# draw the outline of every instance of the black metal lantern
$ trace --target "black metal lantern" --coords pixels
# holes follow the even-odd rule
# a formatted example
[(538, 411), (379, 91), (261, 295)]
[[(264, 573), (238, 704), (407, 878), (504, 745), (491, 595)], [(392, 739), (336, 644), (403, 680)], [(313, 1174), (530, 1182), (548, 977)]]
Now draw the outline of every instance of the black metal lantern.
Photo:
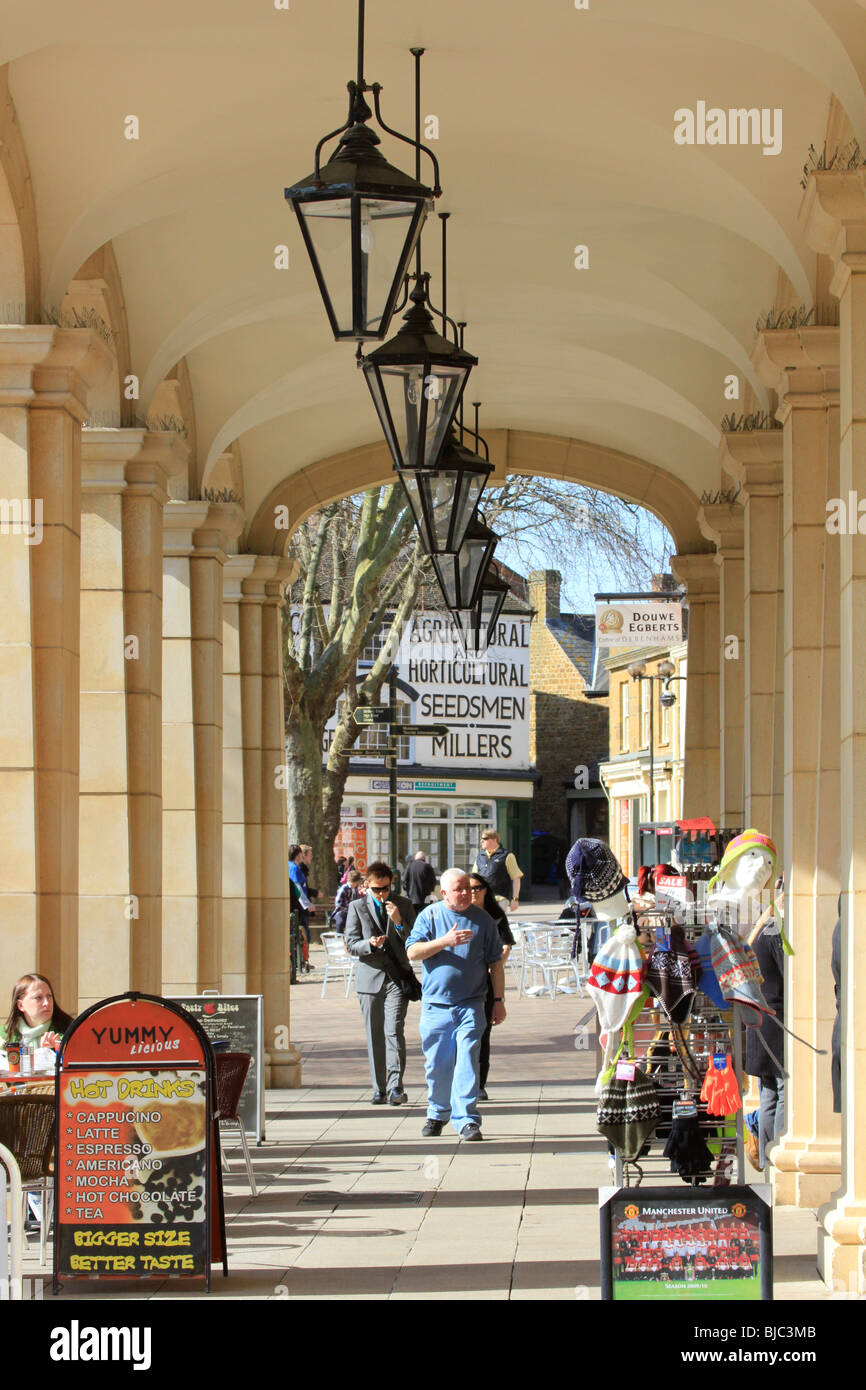
[(424, 550), (430, 555), (459, 552), (492, 469), (491, 465), (459, 444), (456, 435), (452, 434), (435, 468), (396, 469), (408, 497)]
[(472, 609), (480, 597), (481, 586), (488, 570), (498, 539), (494, 532), (477, 518), (470, 523), (460, 548), (456, 551), (433, 553), (431, 558), (438, 581), (447, 605), (451, 610)]
[[(350, 96), (348, 120), (344, 126), (324, 137), (316, 147), (314, 173), (285, 190), (285, 197), (294, 207), (335, 339), (362, 341), (385, 339), (412, 255), (433, 199), (440, 194), (437, 162), (433, 152), (384, 124), (379, 107), (380, 84), (367, 85), (363, 76), (364, 0), (359, 0), (358, 63), (357, 80), (348, 84)], [(384, 130), (429, 155), (434, 164), (435, 187), (431, 189), (416, 177), (409, 176), (386, 161), (376, 147), (381, 140), (366, 124), (372, 115), (363, 93), (373, 92), (377, 122)], [(319, 167), (322, 147), (337, 135), (343, 136), (326, 165)]]
[(370, 352), (361, 364), (390, 451), (398, 470), (435, 467), (444, 447), (470, 372), (479, 359), (436, 332), (427, 297), (428, 274), (418, 275), (411, 297), (411, 306), (404, 317), (404, 325), (392, 339)]
[(453, 615), (461, 644), (468, 655), (479, 657), (485, 652), (495, 632), (504, 605), (510, 593), (510, 588), (503, 580), (489, 576), (483, 582), (480, 598), (473, 608), (453, 610)]

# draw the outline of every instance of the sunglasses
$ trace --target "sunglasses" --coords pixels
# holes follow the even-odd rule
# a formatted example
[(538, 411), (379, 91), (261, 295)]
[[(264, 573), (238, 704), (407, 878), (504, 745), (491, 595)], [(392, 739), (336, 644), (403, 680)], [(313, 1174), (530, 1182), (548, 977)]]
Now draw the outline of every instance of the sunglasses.
[(391, 889), (391, 884), (385, 884), (383, 885), (368, 885), (368, 891), (378, 896), (383, 894), (387, 895)]
[(469, 891), (474, 894), (477, 893), (483, 893), (487, 890), (485, 885), (470, 885)]

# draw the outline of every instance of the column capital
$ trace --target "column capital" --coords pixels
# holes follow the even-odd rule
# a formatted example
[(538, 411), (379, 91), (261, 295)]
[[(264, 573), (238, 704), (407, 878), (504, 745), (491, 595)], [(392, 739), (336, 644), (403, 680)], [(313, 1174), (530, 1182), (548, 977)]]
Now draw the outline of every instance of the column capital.
[(117, 492), (153, 494), (164, 506), (168, 499), (167, 481), (186, 469), (189, 448), (175, 431), (150, 431), (145, 428), (87, 428), (82, 429), (82, 490), (88, 492)]
[(719, 447), (719, 462), (721, 469), (737, 480), (741, 487), (741, 496), (745, 502), (752, 496), (780, 496), (782, 489), (783, 433), (780, 428), (763, 430), (724, 432)]
[(243, 508), (234, 503), (215, 503), (201, 500), (181, 501), (171, 500), (164, 507), (164, 555), (209, 554), (225, 563), (230, 544), (242, 533), (244, 522)]
[(713, 602), (718, 603), (720, 586), (719, 572), (714, 553), (709, 552), (675, 555), (671, 557), (671, 569), (677, 579), (686, 586), (689, 603)]
[(851, 271), (866, 271), (866, 171), (861, 168), (843, 172), (815, 171), (810, 175), (799, 212), (799, 219), (809, 246), (814, 250), (830, 257), (836, 265), (836, 272), (830, 286), (831, 293), (840, 297)]
[[(840, 341), (839, 328), (835, 326), (805, 326), (794, 329), (766, 329), (759, 332), (752, 354), (752, 361), (761, 382), (776, 391), (783, 403), (821, 409), (830, 402), (823, 398), (828, 395), (838, 395), (839, 385)], [(776, 418), (782, 419), (784, 411), (780, 408)]]
[(25, 405), (66, 410), (82, 423), (86, 416), (88, 391), (108, 376), (113, 360), (111, 350), (99, 335), (90, 329), (68, 329), (50, 325), (8, 325), (0, 327), (0, 405)]
[(716, 546), (715, 564), (720, 565), (728, 560), (742, 560), (744, 553), (744, 525), (745, 519), (742, 505), (737, 502), (722, 502), (702, 505), (698, 513), (698, 521), (702, 534)]

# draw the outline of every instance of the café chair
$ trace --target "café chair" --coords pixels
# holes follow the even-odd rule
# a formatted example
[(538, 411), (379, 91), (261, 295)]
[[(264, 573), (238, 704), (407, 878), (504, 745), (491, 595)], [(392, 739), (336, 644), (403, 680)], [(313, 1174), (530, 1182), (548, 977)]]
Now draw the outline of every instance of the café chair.
[(29, 1093), (4, 1096), (0, 1100), (0, 1140), (14, 1156), (20, 1168), (25, 1219), (27, 1208), (27, 1196), (29, 1192), (41, 1191), (42, 1201), (40, 1221), (40, 1266), (46, 1263), (47, 1235), (52, 1216), (54, 1181), (53, 1167), (55, 1102), (53, 1096)]
[[(219, 1051), (215, 1054), (218, 1104), (217, 1117), (222, 1131), (224, 1126), (230, 1125), (236, 1128), (242, 1147), (252, 1197), (256, 1196), (257, 1192), (244, 1125), (238, 1111), (241, 1094), (252, 1060), (249, 1053)], [(225, 1168), (231, 1170), (222, 1142), (220, 1147)]]

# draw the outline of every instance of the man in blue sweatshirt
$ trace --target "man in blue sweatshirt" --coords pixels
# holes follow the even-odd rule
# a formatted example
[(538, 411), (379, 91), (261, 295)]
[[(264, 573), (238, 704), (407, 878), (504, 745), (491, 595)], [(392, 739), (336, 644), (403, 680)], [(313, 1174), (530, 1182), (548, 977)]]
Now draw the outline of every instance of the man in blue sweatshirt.
[(439, 877), (443, 902), (426, 907), (418, 916), (405, 944), (409, 959), (423, 961), (420, 1031), (428, 1090), (427, 1122), (421, 1132), (426, 1137), (438, 1136), (450, 1118), (461, 1139), (478, 1142), (482, 1137), (477, 1105), (479, 1088), (479, 1052), (486, 1025), (484, 1004), (489, 970), (494, 990), (493, 1024), (499, 1024), (506, 1018), (501, 938), (493, 920), (483, 909), (472, 905), (469, 877), (464, 871), (453, 867)]

